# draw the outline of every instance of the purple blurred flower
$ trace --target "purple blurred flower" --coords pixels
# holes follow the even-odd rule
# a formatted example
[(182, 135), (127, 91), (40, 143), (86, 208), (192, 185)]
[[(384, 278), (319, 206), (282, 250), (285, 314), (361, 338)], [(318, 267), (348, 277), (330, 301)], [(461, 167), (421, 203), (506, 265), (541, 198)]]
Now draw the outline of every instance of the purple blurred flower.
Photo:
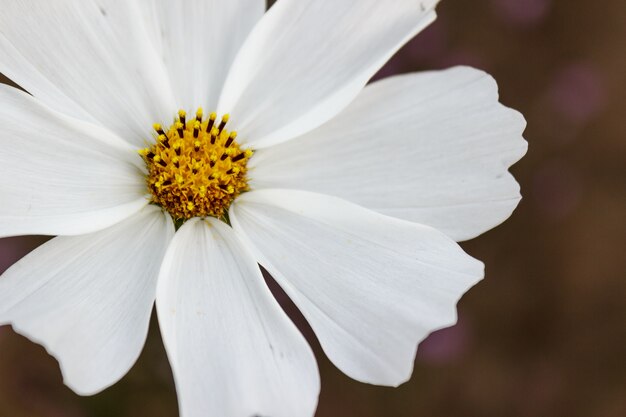
[(423, 362), (433, 364), (441, 364), (450, 362), (460, 358), (466, 353), (471, 343), (471, 330), (466, 320), (460, 320), (455, 326), (440, 330), (431, 334), (427, 339), (422, 342), (418, 350), (417, 359)]
[(596, 69), (586, 63), (577, 63), (566, 67), (558, 73), (553, 84), (548, 93), (549, 101), (559, 114), (569, 122), (574, 124), (581, 125), (588, 123), (602, 111), (607, 100), (607, 94), (603, 79)]
[(446, 52), (448, 40), (448, 29), (444, 20), (439, 20), (423, 31), (420, 36), (415, 38), (405, 46), (405, 54), (414, 62), (430, 62), (440, 58)]
[(552, 0), (492, 0), (493, 7), (496, 13), (501, 19), (507, 23), (525, 27), (534, 26), (540, 23), (546, 18), (550, 11), (552, 4)]
[(479, 54), (469, 50), (458, 49), (451, 51), (440, 59), (437, 66), (440, 68), (445, 68), (462, 65), (465, 66), (469, 66), (483, 70), (488, 70), (488, 65)]

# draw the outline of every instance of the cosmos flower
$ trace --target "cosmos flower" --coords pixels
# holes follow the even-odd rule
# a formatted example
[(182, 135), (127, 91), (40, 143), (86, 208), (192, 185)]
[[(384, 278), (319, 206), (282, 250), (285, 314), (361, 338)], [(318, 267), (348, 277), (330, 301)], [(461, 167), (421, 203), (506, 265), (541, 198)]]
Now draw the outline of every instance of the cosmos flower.
[(433, 330), (455, 324), (457, 299), (483, 276), (483, 264), (464, 253), (455, 241), (473, 238), (507, 219), (520, 199), (518, 184), (506, 170), (526, 152), (523, 117), (499, 104), (496, 83), (485, 73), (465, 67), (395, 77), (366, 86), (367, 82), (400, 47), (435, 19), (436, 0), (280, 0), (265, 14), (265, 0), (63, 0), (57, 1), (7, 0), (0, 16), (0, 71), (31, 94), (4, 85), (0, 89), (0, 237), (33, 234), (58, 235), (20, 261), (0, 277), (0, 322), (41, 344), (59, 361), (66, 385), (81, 395), (95, 394), (118, 381), (133, 365), (143, 347), (154, 302), (177, 389), (182, 416), (311, 417), (315, 411), (320, 385), (315, 358), (305, 340), (272, 297), (257, 265), (263, 265), (302, 311), (331, 361), (351, 378), (367, 383), (396, 386), (410, 378), (417, 344)]

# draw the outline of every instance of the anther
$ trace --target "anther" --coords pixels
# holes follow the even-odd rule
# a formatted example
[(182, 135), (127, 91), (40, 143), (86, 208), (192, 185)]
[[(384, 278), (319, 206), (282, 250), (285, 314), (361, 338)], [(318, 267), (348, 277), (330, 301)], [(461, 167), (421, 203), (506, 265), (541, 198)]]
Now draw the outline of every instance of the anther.
[(196, 113), (196, 121), (200, 122), (201, 124), (203, 116), (203, 111), (202, 107), (199, 107)]
[(210, 114), (209, 119), (206, 130), (207, 134), (208, 133), (212, 132), (217, 116), (217, 114), (213, 112), (213, 113)]
[(226, 192), (226, 193), (231, 194), (234, 192), (234, 187), (231, 185), (220, 184), (219, 187), (221, 189)]
[(163, 144), (164, 147), (169, 148), (169, 141), (166, 135), (164, 134), (160, 135), (159, 135), (158, 139), (161, 144)]
[(226, 148), (230, 147), (230, 146), (236, 138), (237, 136), (237, 132), (232, 131), (228, 139), (226, 140), (225, 145)]
[(184, 138), (184, 125), (182, 122), (178, 122), (177, 124), (176, 122), (176, 129), (180, 138)]
[(211, 144), (214, 145), (216, 141), (217, 137), (219, 134), (219, 130), (217, 129), (213, 129), (211, 132)]
[(199, 169), (202, 167), (202, 163), (199, 161), (193, 160), (192, 167), (192, 172), (194, 175), (198, 173)]
[(181, 124), (186, 125), (186, 112), (183, 110), (179, 110), (178, 114), (179, 116), (180, 123), (183, 123)]
[(229, 114), (225, 114), (222, 118), (221, 122), (218, 129), (219, 133), (220, 135), (224, 129), (230, 118), (230, 116)]
[(161, 125), (157, 123), (153, 125), (154, 130), (156, 131), (158, 135), (165, 135), (165, 132), (163, 130)]
[(142, 149), (138, 151), (139, 154), (145, 158), (150, 159), (151, 159), (156, 155), (148, 148), (144, 149)]
[(221, 155), (220, 160), (223, 161), (227, 159), (230, 155), (231, 151), (230, 149), (225, 149), (224, 153)]
[(243, 152), (232, 158), (232, 162), (236, 162), (246, 157), (246, 156), (245, 152)]
[(194, 138), (198, 138), (200, 127), (200, 122), (196, 120), (194, 124)]

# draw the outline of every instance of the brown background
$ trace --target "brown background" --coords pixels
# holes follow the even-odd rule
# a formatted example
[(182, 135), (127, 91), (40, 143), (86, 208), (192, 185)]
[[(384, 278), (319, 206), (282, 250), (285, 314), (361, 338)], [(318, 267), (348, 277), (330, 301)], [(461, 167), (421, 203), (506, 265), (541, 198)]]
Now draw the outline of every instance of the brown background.
[[(327, 361), (316, 343), (323, 385), (317, 417), (483, 417), (487, 416), (626, 417), (626, 221), (626, 135), (624, 117), (626, 90), (626, 2), (622, 0), (443, 0), (437, 23), (404, 48), (385, 68), (380, 76), (465, 63), (490, 71), (500, 83), (502, 102), (523, 112), (530, 123), (525, 135), (530, 145), (528, 155), (513, 168), (525, 198), (511, 219), (499, 228), (463, 245), (466, 250), (487, 264), (487, 278), (465, 296), (460, 305), (460, 324), (435, 334), (420, 346), (413, 379), (399, 389), (372, 387), (349, 380)], [(80, 398), (63, 386), (56, 362), (40, 347), (13, 333), (8, 327), (0, 328), (0, 417), (100, 417), (177, 417), (175, 390), (155, 322), (147, 346), (137, 365), (119, 384), (94, 397)], [(0, 273), (44, 239), (30, 237), (0, 240)], [(288, 303), (286, 308), (301, 322)]]

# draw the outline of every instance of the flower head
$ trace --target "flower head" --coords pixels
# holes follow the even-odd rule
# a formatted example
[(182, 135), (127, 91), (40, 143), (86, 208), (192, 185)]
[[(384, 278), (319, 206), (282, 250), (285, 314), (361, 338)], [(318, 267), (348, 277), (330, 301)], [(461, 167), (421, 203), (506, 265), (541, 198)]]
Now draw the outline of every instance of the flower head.
[(258, 263), (267, 269), (304, 314), (329, 358), (347, 375), (364, 382), (395, 387), (410, 378), (416, 345), (432, 331), (455, 323), (457, 299), (483, 276), (483, 265), (463, 252), (455, 241), (472, 238), (506, 220), (519, 201), (519, 187), (507, 169), (525, 153), (523, 117), (498, 103), (497, 86), (487, 74), (468, 68), (404, 75), (365, 86), (370, 78), (407, 41), (434, 20), (437, 0), (315, 0), (280, 0), (265, 14), (265, 0), (209, 0), (55, 1), (13, 0), (5, 2), (0, 19), (0, 70), (31, 94), (0, 86), (0, 188), (0, 237), (29, 234), (57, 235), (0, 276), (0, 321), (43, 345), (59, 360), (66, 384), (80, 394), (94, 394), (115, 383), (132, 367), (143, 346), (154, 301), (176, 383), (182, 416), (272, 417), (311, 417), (315, 411), (320, 384), (315, 359), (307, 343), (274, 300), (261, 275)]
[(152, 196), (151, 202), (162, 207), (176, 220), (185, 220), (197, 217), (213, 216), (221, 219), (237, 196), (248, 189), (247, 180), (247, 163), (254, 153), (249, 149), (241, 149), (236, 140), (238, 134), (225, 129), (230, 115), (224, 115), (218, 125), (216, 121), (216, 114), (212, 112), (207, 121), (202, 120), (203, 113), (201, 108), (197, 110), (195, 120), (186, 121), (186, 111), (180, 110), (178, 119), (167, 132), (159, 124), (155, 124), (154, 128), (158, 136), (153, 145), (139, 151), (146, 163), (149, 172), (147, 184)]

